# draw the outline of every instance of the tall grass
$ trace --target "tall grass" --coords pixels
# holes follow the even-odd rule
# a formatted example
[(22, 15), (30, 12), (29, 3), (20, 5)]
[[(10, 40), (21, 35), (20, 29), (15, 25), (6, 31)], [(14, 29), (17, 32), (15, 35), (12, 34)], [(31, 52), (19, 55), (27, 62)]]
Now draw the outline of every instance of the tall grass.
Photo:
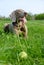
[[(25, 39), (22, 37), (15, 36), (17, 35), (15, 33), (14, 35), (10, 33), (9, 34), (5, 34), (3, 30), (3, 27), (6, 22), (10, 22), (11, 21), (3, 20), (4, 21), (0, 20), (0, 65), (44, 65), (44, 20), (32, 20), (34, 21), (31, 20), (27, 22), (28, 33), (28, 37), (29, 38)], [(26, 52), (28, 56), (26, 60), (22, 59), (24, 60), (20, 60), (19, 55), (20, 51), (21, 52), (24, 51)]]

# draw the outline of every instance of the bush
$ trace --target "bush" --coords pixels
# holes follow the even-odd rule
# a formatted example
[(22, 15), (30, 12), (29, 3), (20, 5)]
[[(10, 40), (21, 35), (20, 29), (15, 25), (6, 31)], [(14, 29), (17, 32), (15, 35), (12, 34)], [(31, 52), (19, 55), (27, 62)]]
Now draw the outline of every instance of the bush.
[(44, 13), (40, 14), (33, 15), (35, 16), (35, 20), (44, 20)]
[(4, 17), (0, 16), (0, 20), (5, 20), (10, 21), (10, 18), (8, 17), (2, 16)]

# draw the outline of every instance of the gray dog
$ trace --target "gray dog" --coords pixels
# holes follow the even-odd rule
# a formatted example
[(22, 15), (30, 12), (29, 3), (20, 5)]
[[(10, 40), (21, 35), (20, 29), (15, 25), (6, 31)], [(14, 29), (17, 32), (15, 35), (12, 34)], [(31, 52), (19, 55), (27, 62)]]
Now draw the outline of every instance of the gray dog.
[(12, 23), (9, 23), (5, 24), (4, 29), (5, 32), (9, 32), (16, 33), (18, 36), (21, 32), (24, 36), (27, 36), (27, 30), (26, 21), (27, 23), (26, 17), (27, 13), (23, 10), (21, 9), (19, 9), (14, 11), (10, 14), (10, 18), (12, 21)]

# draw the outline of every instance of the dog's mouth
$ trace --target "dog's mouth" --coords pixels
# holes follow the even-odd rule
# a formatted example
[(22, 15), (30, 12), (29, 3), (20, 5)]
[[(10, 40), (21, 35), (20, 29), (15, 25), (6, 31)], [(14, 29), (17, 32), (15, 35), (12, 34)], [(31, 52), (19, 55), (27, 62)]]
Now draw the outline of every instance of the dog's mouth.
[(21, 18), (19, 18), (19, 23), (21, 21), (23, 23), (27, 22), (26, 21), (25, 17)]
[(19, 21), (24, 22), (24, 19), (22, 18), (20, 18)]

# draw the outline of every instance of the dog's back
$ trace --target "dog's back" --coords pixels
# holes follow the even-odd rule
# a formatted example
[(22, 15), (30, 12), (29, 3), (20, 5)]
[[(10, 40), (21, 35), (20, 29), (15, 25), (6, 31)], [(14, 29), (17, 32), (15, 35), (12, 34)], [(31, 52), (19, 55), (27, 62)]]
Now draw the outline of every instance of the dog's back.
[(4, 26), (4, 32), (10, 33), (8, 32), (15, 33), (15, 27), (18, 27), (18, 24), (15, 22), (11, 22), (13, 23), (6, 23)]
[(5, 24), (4, 27), (4, 32), (7, 32), (8, 34), (9, 30), (9, 24)]

